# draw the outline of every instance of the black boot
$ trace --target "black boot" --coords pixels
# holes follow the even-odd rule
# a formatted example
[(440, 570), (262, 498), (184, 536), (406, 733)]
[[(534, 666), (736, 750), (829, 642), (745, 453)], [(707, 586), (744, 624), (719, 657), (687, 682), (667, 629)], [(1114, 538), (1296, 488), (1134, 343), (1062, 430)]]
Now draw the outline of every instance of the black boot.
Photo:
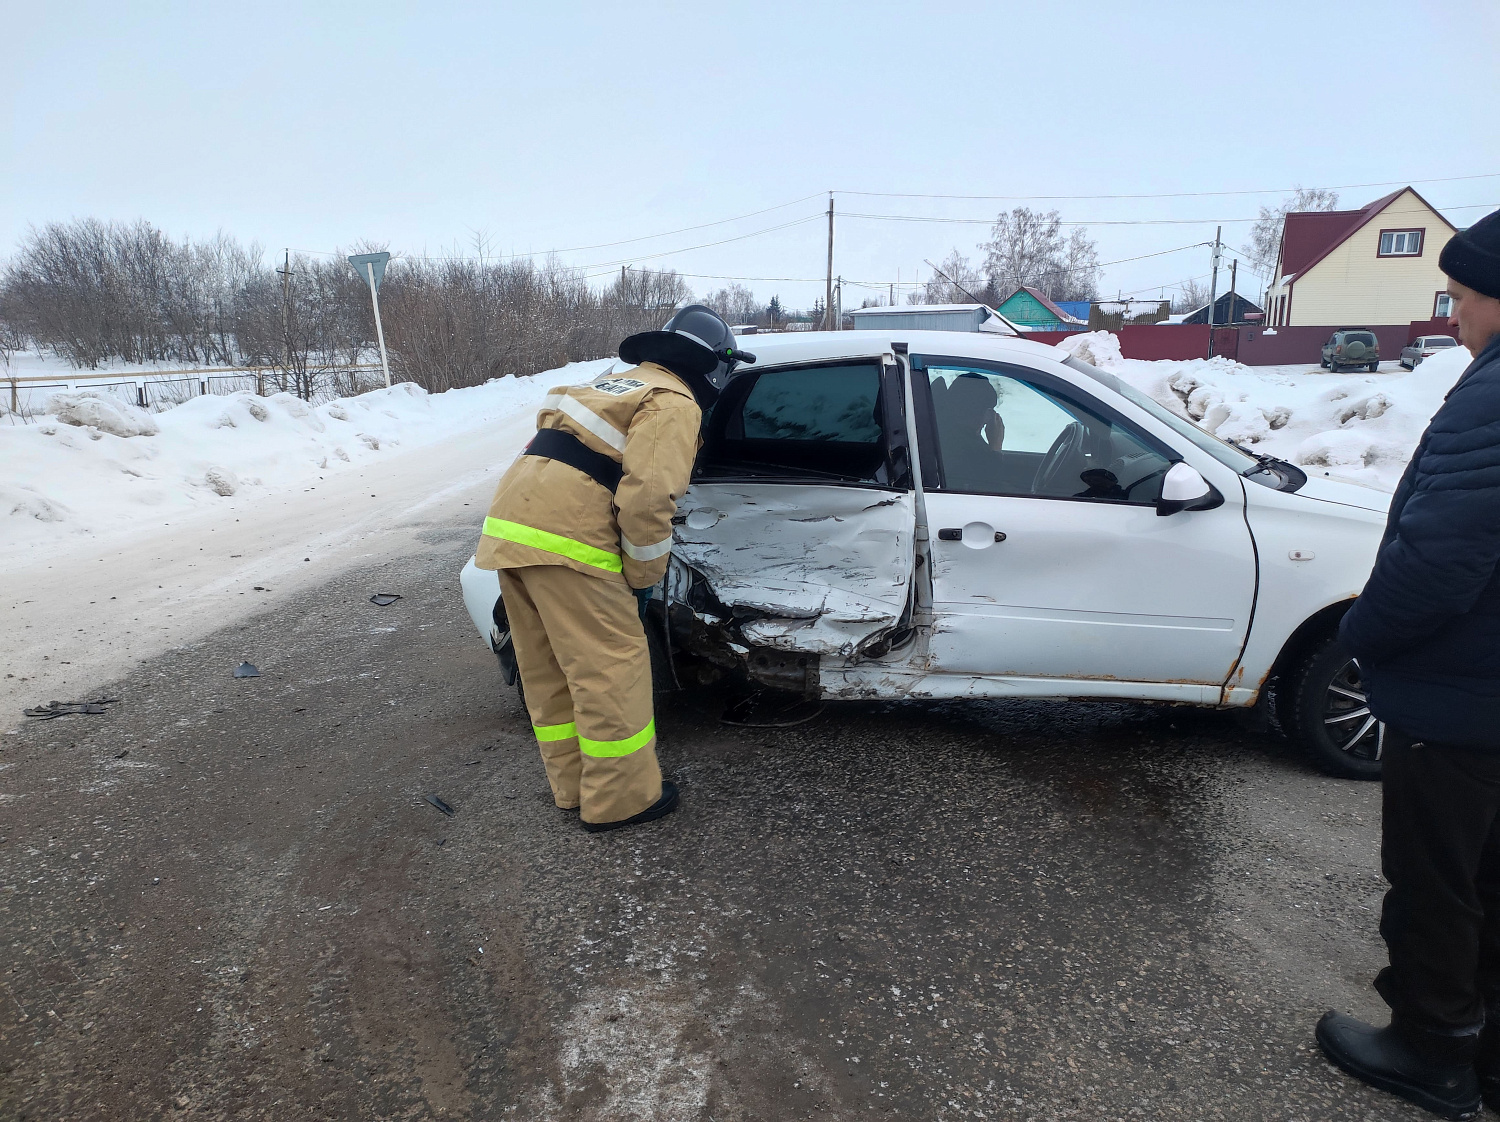
[(679, 792), (677, 785), (670, 781), (664, 780), (662, 786), (662, 795), (654, 804), (633, 816), (619, 821), (598, 823), (582, 821), (585, 830), (591, 832), (603, 832), (652, 821), (671, 813), (678, 806)]
[(1447, 1119), (1460, 1120), (1474, 1117), (1480, 1109), (1480, 1091), (1474, 1063), (1479, 1041), (1478, 1035), (1451, 1036), (1393, 1025), (1378, 1028), (1331, 1010), (1318, 1021), (1315, 1038), (1332, 1063), (1364, 1082), (1405, 1099)]
[(1500, 1111), (1500, 1027), (1487, 1023), (1481, 1034), (1475, 1065), (1483, 1102), (1493, 1110)]

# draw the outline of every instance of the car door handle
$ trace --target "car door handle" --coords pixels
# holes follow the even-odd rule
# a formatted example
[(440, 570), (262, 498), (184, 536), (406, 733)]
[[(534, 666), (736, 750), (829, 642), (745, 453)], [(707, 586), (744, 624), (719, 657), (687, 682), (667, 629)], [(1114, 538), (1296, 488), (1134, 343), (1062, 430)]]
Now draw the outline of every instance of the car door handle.
[[(942, 528), (938, 530), (938, 539), (942, 541), (962, 541), (962, 528)], [(994, 541), (998, 543), (1006, 540), (1007, 536), (1004, 532), (996, 531), (994, 535)]]

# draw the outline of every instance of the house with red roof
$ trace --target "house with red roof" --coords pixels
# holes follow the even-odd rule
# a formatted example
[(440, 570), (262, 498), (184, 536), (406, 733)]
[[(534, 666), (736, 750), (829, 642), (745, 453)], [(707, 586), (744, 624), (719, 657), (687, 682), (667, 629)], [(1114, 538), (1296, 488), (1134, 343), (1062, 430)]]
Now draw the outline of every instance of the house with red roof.
[(1286, 214), (1279, 255), (1266, 307), (1268, 326), (1355, 326), (1402, 325), (1446, 315), (1445, 279), (1438, 266), (1438, 255), (1456, 228), (1413, 189), (1407, 186), (1357, 210), (1294, 212)]

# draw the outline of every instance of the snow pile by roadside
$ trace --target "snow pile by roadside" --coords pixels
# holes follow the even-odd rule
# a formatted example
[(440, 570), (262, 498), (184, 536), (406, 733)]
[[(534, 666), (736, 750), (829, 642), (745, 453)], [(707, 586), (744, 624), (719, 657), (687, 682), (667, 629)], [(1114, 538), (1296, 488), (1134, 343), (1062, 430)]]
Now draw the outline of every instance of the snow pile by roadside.
[(6, 466), (0, 481), (0, 556), (11, 558), (54, 546), (163, 525), (182, 515), (205, 509), (235, 509), (260, 497), (315, 485), (321, 477), (404, 451), (438, 443), (455, 432), (471, 430), (537, 407), (549, 386), (592, 379), (612, 364), (612, 359), (573, 364), (527, 378), (508, 378), (432, 396), (413, 384), (403, 384), (314, 407), (285, 392), (264, 399), (247, 393), (198, 397), (154, 415), (106, 394), (86, 391), (54, 394), (40, 424), (0, 427), (0, 461)]
[(1472, 358), (1461, 346), (1426, 360), (1412, 372), (1333, 374), (1309, 367), (1249, 367), (1225, 358), (1151, 361), (1122, 359), (1117, 337), (1103, 331), (1073, 335), (1061, 347), (1136, 386), (1167, 408), (1226, 439), (1302, 466), (1308, 471), (1392, 491), (1428, 421)]

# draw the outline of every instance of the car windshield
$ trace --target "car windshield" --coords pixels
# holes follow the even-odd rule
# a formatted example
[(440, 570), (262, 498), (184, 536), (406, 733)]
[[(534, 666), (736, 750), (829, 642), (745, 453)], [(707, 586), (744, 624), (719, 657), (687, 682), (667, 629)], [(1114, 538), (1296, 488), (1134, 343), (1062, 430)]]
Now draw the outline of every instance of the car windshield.
[(1261, 464), (1257, 458), (1175, 414), (1151, 397), (1122, 379), (1106, 373), (1072, 355), (1063, 361), (1069, 367), (1086, 375), (1133, 402), (1223, 464), (1242, 475), (1258, 468)]

